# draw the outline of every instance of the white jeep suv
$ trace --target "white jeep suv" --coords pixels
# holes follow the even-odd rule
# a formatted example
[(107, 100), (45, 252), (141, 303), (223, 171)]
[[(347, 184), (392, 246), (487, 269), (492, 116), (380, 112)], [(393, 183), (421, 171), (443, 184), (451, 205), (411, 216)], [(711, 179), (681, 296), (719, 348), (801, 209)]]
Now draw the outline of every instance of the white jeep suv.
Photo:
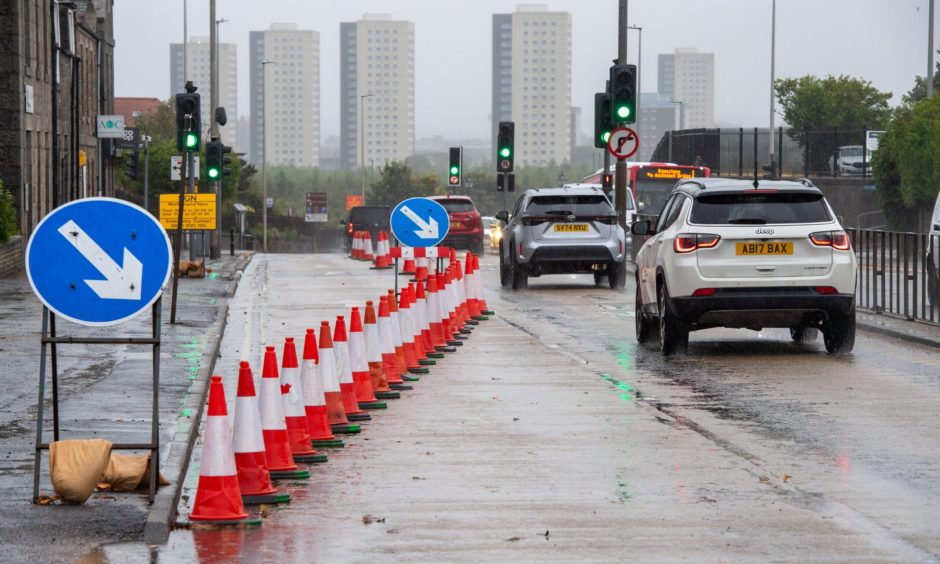
[(636, 333), (639, 343), (649, 341), (658, 328), (662, 353), (667, 355), (686, 348), (689, 331), (714, 327), (750, 328), (787, 327), (795, 341), (811, 342), (822, 329), (826, 350), (831, 353), (852, 351), (855, 338), (856, 259), (848, 237), (820, 190), (808, 181), (751, 181), (716, 178), (684, 179), (677, 184), (653, 226), (650, 221), (638, 221), (631, 227), (634, 235), (649, 236), (637, 254)]

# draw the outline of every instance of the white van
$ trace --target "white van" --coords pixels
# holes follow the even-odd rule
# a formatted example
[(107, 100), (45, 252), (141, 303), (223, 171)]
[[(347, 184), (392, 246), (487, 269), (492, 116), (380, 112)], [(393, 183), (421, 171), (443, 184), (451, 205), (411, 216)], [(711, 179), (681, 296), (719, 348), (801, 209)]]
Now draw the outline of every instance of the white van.
[(931, 218), (931, 224), (928, 231), (927, 254), (926, 258), (927, 265), (928, 293), (931, 305), (940, 303), (940, 193), (938, 195)]

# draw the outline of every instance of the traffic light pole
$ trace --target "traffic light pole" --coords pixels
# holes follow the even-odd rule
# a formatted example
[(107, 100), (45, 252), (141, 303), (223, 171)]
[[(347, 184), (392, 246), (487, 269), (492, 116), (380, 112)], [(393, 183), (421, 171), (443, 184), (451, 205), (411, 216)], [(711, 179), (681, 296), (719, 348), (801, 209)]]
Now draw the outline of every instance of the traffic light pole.
[[(210, 56), (210, 138), (220, 138), (219, 126), (215, 117), (215, 112), (219, 105), (218, 49), (217, 40), (218, 26), (216, 22), (216, 0), (209, 0)], [(210, 258), (216, 259), (221, 256), (220, 242), (221, 236), (221, 199), (220, 180), (211, 182), (212, 189), (216, 195), (216, 229), (210, 233)]]
[(194, 166), (194, 160), (193, 153), (188, 151), (182, 160), (182, 171), (180, 185), (178, 204), (178, 216), (176, 234), (174, 245), (173, 278), (171, 300), (170, 324), (176, 324), (176, 313), (180, 258), (182, 249), (184, 206), (186, 187), (195, 179), (192, 173)]
[(144, 177), (143, 190), (144, 208), (148, 211), (150, 210), (149, 205), (149, 138), (145, 136), (143, 140), (144, 150)]
[[(618, 216), (618, 222), (626, 231), (626, 199), (627, 177), (627, 164), (625, 159), (617, 158), (615, 173), (615, 188), (614, 192), (615, 206)], [(618, 64), (627, 64), (628, 6), (628, 0), (619, 0), (618, 58)], [(605, 151), (605, 163), (609, 160), (609, 151)], [(605, 170), (609, 170), (609, 166), (605, 164)]]

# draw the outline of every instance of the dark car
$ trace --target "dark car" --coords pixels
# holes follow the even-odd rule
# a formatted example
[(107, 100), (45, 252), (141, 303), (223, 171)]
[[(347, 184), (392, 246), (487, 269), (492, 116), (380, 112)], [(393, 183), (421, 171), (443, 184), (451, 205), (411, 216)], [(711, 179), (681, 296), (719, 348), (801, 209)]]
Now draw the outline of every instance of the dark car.
[(378, 239), (378, 232), (381, 230), (390, 235), (390, 209), (386, 206), (358, 206), (350, 209), (347, 219), (341, 221), (346, 227), (344, 239), (344, 251), (348, 252), (351, 249), (353, 234), (358, 231), (369, 231), (373, 246)]
[(463, 196), (448, 196), (435, 196), (430, 198), (445, 207), (450, 219), (450, 226), (448, 234), (443, 242), (444, 245), (468, 249), (478, 255), (484, 255), (484, 235), (481, 215), (469, 197)]

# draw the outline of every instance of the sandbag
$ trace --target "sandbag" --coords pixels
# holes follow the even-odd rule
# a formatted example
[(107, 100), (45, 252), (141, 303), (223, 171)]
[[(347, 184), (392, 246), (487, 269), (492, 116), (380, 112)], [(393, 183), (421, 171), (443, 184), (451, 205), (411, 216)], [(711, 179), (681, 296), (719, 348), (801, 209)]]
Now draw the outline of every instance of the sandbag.
[(50, 478), (54, 489), (63, 503), (83, 504), (91, 494), (108, 465), (112, 443), (103, 439), (86, 439), (58, 441), (51, 443), (49, 449)]
[(205, 261), (191, 261), (189, 265), (189, 269), (187, 275), (188, 278), (204, 278), (206, 274)]
[[(142, 486), (149, 487), (150, 472), (149, 455), (133, 455), (111, 454), (107, 467), (98, 485), (98, 489), (109, 489), (116, 492), (131, 492)], [(158, 485), (162, 486), (170, 484), (161, 473), (158, 477)]]

